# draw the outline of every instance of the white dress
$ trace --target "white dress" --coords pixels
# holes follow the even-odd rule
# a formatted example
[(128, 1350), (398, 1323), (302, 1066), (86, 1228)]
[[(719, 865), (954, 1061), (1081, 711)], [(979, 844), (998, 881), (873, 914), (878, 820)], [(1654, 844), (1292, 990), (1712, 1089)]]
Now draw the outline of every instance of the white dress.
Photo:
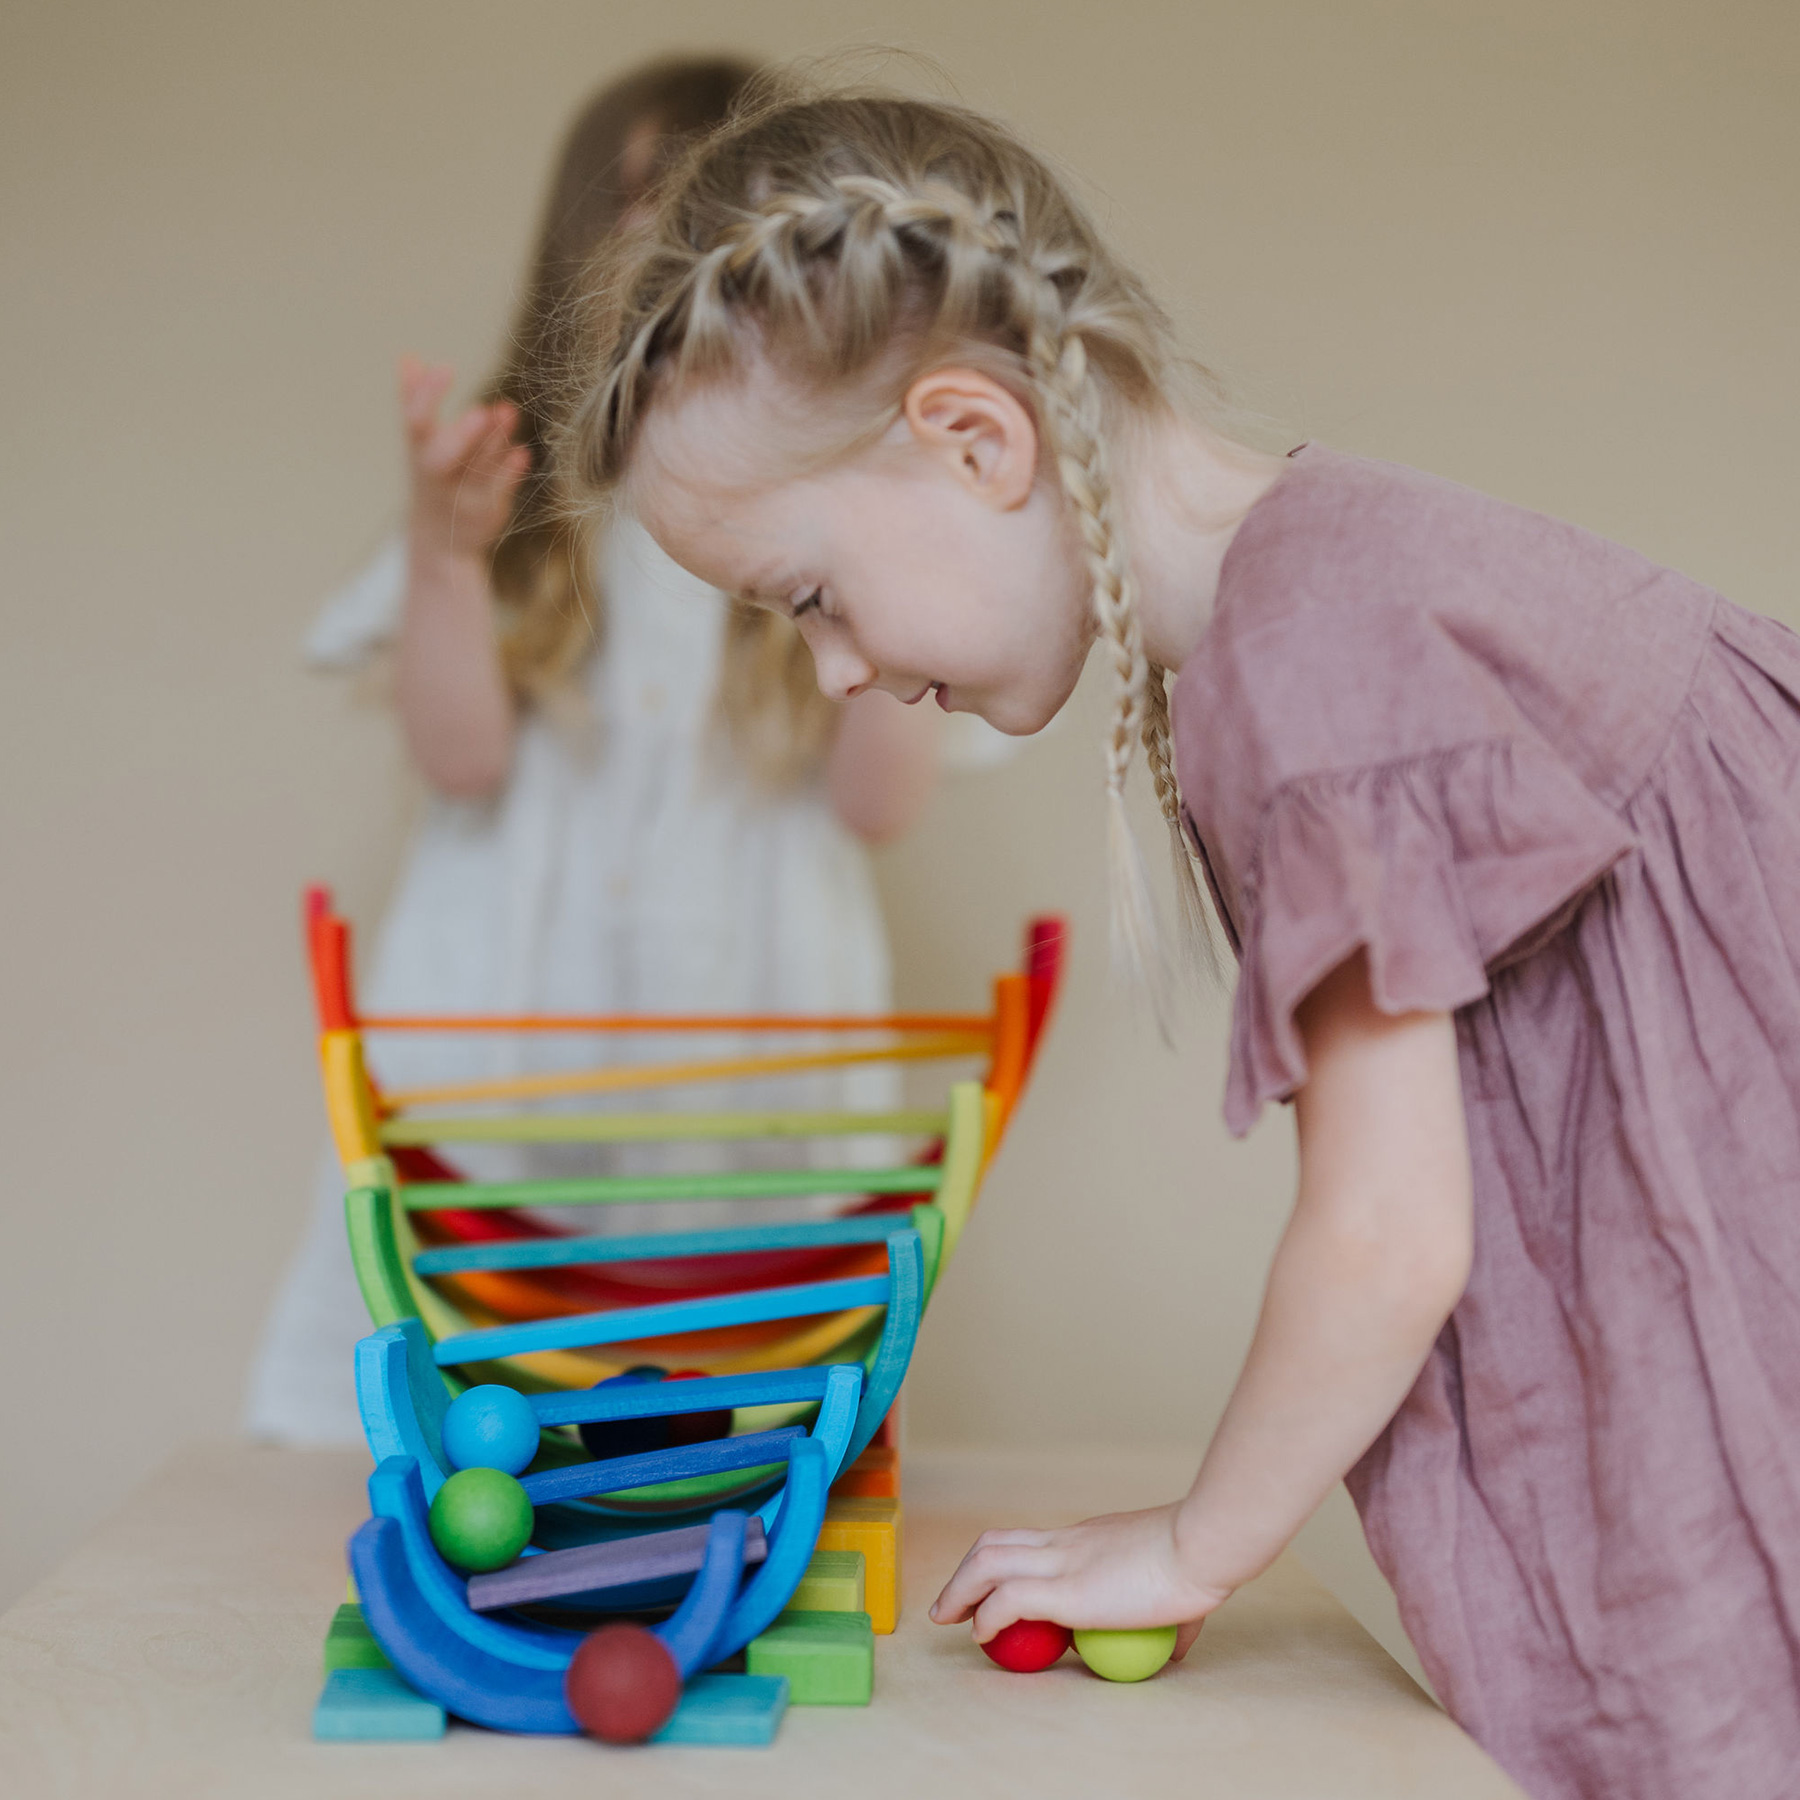
[[(821, 781), (778, 796), (761, 792), (733, 765), (714, 728), (714, 699), (727, 601), (670, 561), (639, 526), (620, 521), (600, 551), (605, 633), (587, 679), (595, 741), (584, 748), (535, 711), (522, 718), (509, 785), (492, 803), (432, 798), (359, 988), (365, 1012), (881, 1012), (890, 1008), (890, 962), (867, 855), (833, 815)], [(338, 1162), (322, 1158), (309, 1227), (270, 1317), (251, 1380), (246, 1425), (257, 1436), (300, 1445), (359, 1441), (352, 1390), (352, 1345), (369, 1327), (347, 1258)], [(389, 1088), (642, 1058), (777, 1050), (792, 1040), (726, 1037), (594, 1038), (388, 1034), (371, 1038), (375, 1075)], [(673, 1153), (687, 1169), (751, 1161), (743, 1146), (454, 1146), (452, 1160), (475, 1178), (657, 1168)], [(405, 576), (403, 548), (395, 542), (325, 607), (307, 643), (314, 664), (349, 667), (396, 633)], [(897, 1070), (858, 1068), (672, 1093), (669, 1106), (893, 1107), (900, 1099)], [(891, 1158), (890, 1140), (819, 1143), (817, 1166), (854, 1166)], [(966, 766), (1003, 757), (1007, 740), (964, 720), (952, 756)], [(588, 1209), (583, 1229), (645, 1229), (654, 1208)], [(795, 1161), (794, 1146), (757, 1146), (767, 1167)], [(631, 1111), (664, 1103), (655, 1090), (620, 1098)], [(681, 1220), (700, 1224), (705, 1210), (688, 1206)]]

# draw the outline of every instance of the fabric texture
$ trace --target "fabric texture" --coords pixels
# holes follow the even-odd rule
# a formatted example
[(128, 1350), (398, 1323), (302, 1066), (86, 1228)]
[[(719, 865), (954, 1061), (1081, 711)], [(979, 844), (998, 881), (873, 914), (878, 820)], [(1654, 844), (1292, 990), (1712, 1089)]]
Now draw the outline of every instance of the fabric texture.
[[(588, 667), (589, 736), (533, 711), (522, 718), (509, 785), (491, 804), (429, 797), (396, 892), (366, 963), (359, 998), (367, 1012), (885, 1012), (892, 999), (885, 933), (866, 852), (835, 818), (821, 782), (772, 798), (731, 767), (712, 727), (726, 600), (670, 561), (637, 524), (618, 523), (601, 548), (600, 582), (607, 599), (604, 651)], [(311, 1219), (273, 1310), (252, 1376), (247, 1423), (258, 1436), (295, 1444), (361, 1441), (350, 1376), (353, 1341), (369, 1329), (344, 1243), (342, 1173), (329, 1153), (318, 1165)], [(656, 1037), (432, 1034), (375, 1035), (369, 1049), (376, 1078), (392, 1088), (687, 1055), (710, 1058), (817, 1046), (777, 1034)], [(477, 1180), (755, 1165), (860, 1166), (891, 1161), (897, 1146), (878, 1138), (753, 1145), (457, 1145), (450, 1159)], [(767, 1107), (889, 1109), (901, 1099), (897, 1070), (867, 1066), (698, 1088), (544, 1103), (574, 1110)], [(307, 641), (314, 662), (349, 668), (394, 635), (405, 581), (404, 554), (390, 544), (326, 606)], [(672, 1225), (668, 1209), (632, 1206), (571, 1211), (584, 1231), (636, 1231)], [(836, 1211), (846, 1196), (755, 1205), (759, 1220)], [(738, 1216), (738, 1202), (680, 1208), (686, 1225)]]
[(1190, 829), (1240, 961), (1226, 1112), (1235, 1133), (1306, 1080), (1294, 1011), (1323, 974), (1364, 947), (1379, 1007), (1454, 1011), (1476, 1187), (1473, 1275), (1414, 1389), (1349, 1483), (1429, 1675), (1452, 1712), (1538, 1800), (1770, 1800), (1793, 1793), (1800, 1760), (1800, 820), (1800, 639), (1592, 535), (1416, 473), (1308, 446), (1250, 513), (1226, 556), (1214, 620), (1174, 690), (1175, 736)]

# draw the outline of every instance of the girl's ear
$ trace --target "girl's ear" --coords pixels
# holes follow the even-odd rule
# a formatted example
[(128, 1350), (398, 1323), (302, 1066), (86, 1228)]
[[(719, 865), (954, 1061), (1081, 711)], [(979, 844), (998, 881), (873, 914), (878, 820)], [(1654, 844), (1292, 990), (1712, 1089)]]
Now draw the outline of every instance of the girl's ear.
[(967, 368), (947, 367), (920, 377), (907, 391), (902, 410), (917, 444), (942, 462), (976, 498), (998, 510), (1012, 510), (1024, 505), (1031, 495), (1037, 474), (1038, 435), (1032, 415), (1007, 387), (986, 374)]

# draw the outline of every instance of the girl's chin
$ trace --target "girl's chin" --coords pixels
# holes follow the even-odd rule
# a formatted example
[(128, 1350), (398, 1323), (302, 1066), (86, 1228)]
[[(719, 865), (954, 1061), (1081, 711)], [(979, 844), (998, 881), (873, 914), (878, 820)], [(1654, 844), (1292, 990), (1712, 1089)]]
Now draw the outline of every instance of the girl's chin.
[(1041, 702), (1034, 703), (1019, 696), (990, 696), (971, 698), (952, 693), (947, 697), (941, 689), (936, 697), (946, 712), (973, 714), (1004, 736), (1029, 737), (1044, 729), (1061, 709), (1059, 704), (1045, 709)]

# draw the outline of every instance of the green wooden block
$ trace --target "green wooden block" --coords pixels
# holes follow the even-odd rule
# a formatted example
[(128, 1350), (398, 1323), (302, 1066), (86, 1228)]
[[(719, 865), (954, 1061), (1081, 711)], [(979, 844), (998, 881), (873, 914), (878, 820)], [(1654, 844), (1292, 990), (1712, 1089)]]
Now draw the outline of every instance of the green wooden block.
[(339, 1606), (326, 1633), (323, 1656), (325, 1673), (341, 1668), (381, 1669), (391, 1666), (364, 1620), (359, 1603), (346, 1603)]
[(313, 1717), (313, 1738), (322, 1741), (417, 1741), (443, 1737), (447, 1723), (444, 1708), (418, 1694), (391, 1669), (339, 1668), (328, 1675)]
[(787, 1611), (860, 1613), (865, 1611), (865, 1557), (861, 1551), (821, 1550), (815, 1552), (788, 1605)]
[(748, 1645), (746, 1663), (749, 1674), (787, 1676), (791, 1701), (795, 1705), (867, 1705), (872, 1696), (874, 1639), (870, 1617), (866, 1612), (788, 1611), (782, 1613), (771, 1627)]

